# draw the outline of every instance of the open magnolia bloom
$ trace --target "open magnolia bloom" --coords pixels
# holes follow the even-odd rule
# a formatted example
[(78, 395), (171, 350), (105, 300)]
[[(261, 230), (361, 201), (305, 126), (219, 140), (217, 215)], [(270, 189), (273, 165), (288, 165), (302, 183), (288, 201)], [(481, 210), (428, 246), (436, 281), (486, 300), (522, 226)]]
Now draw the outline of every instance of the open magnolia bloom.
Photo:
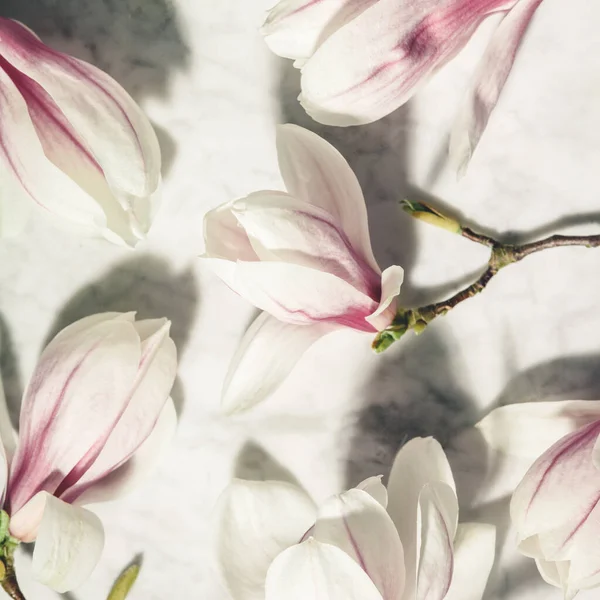
[(14, 235), (23, 227), (31, 207), (37, 205), (76, 224), (88, 232), (98, 232), (111, 241), (134, 245), (148, 232), (155, 209), (152, 203), (160, 182), (160, 152), (156, 136), (148, 120), (134, 101), (116, 81), (92, 65), (49, 48), (30, 30), (16, 21), (0, 17), (0, 172), (3, 188), (0, 200), (0, 235)]
[(490, 525), (471, 523), (458, 525), (458, 505), (452, 473), (442, 448), (433, 438), (414, 438), (401, 449), (394, 462), (386, 489), (378, 477), (371, 477), (352, 489), (330, 498), (317, 507), (302, 489), (284, 482), (234, 481), (222, 495), (219, 531), (219, 561), (224, 578), (233, 600), (303, 600), (315, 598), (328, 600), (481, 600), (494, 559), (495, 528)]
[(76, 587), (90, 575), (102, 552), (104, 536), (99, 518), (81, 505), (111, 499), (124, 492), (153, 466), (164, 443), (172, 436), (176, 416), (169, 395), (176, 373), (176, 349), (169, 335), (170, 322), (165, 319), (135, 321), (134, 314), (105, 313), (84, 318), (61, 331), (43, 351), (23, 398), (17, 443), (7, 423), (1, 424), (6, 460), (2, 461), (3, 510), (8, 514), (10, 536), (2, 541), (4, 557), (11, 563), (15, 543), (36, 541), (33, 557), (33, 572), (39, 580), (61, 593)]
[(314, 133), (292, 124), (278, 127), (277, 142), (279, 165), (288, 191), (261, 191), (214, 209), (204, 217), (206, 253), (202, 258), (228, 286), (264, 312), (248, 330), (233, 361), (225, 382), (223, 402), (226, 409), (232, 411), (247, 408), (262, 400), (282, 382), (303, 352), (322, 335), (342, 327), (373, 333), (385, 328), (393, 319), (403, 274), (401, 266), (391, 266), (382, 273), (374, 258), (370, 243), (365, 202), (358, 181), (347, 163), (335, 148)]
[(387, 115), (409, 100), (427, 78), (454, 57), (466, 44), (482, 21), (494, 13), (506, 13), (489, 45), (477, 74), (464, 112), (458, 120), (451, 143), (453, 158), (464, 169), (485, 127), (508, 76), (524, 31), (541, 0), (281, 0), (270, 12), (262, 29), (268, 46), (278, 55), (293, 59), (302, 72), (300, 101), (310, 116), (324, 124), (343, 126), (370, 123)]
[(514, 492), (510, 509), (512, 521), (517, 531), (520, 551), (527, 556), (533, 557), (544, 580), (553, 585), (562, 588), (567, 599), (573, 598), (578, 590), (600, 587), (600, 401), (563, 401), (517, 404), (496, 409), (477, 425), (491, 447), (511, 455), (528, 458), (533, 463)]

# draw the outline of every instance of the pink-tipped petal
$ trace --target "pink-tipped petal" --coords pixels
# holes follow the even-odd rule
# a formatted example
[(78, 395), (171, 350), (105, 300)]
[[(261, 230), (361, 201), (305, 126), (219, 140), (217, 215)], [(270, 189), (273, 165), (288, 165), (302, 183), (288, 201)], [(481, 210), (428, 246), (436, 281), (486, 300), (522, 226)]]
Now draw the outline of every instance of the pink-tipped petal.
[(380, 272), (372, 251), (369, 233), (366, 206), (360, 185), (354, 173), (344, 158), (333, 146), (311, 131), (294, 125), (282, 125), (277, 128), (277, 146), (279, 165), (287, 190), (296, 198), (323, 209), (329, 213), (337, 224), (342, 228), (354, 249), (376, 273)]
[(404, 587), (404, 560), (402, 544), (393, 522), (383, 506), (364, 490), (352, 489), (325, 501), (320, 507), (312, 536), (318, 541), (336, 546), (348, 554), (366, 572), (385, 600), (401, 600)]
[(91, 574), (100, 558), (104, 544), (104, 532), (101, 522), (95, 514), (82, 508), (72, 506), (46, 493), (45, 505), (34, 550), (32, 569), (36, 579), (60, 593), (74, 589), (83, 583)]
[(318, 49), (302, 69), (302, 92), (300, 100), (309, 115), (323, 124), (344, 126), (369, 123), (387, 115), (407, 101), (418, 88), (433, 72), (453, 58), (466, 43), (482, 20), (493, 12), (509, 10), (518, 0), (452, 0), (446, 3), (435, 0), (422, 0), (418, 2), (399, 2), (395, 0), (380, 0), (328, 38)]
[(378, 0), (282, 0), (270, 11), (261, 31), (269, 48), (277, 55), (302, 61), (310, 57), (322, 42), (330, 35), (372, 4)]
[(335, 328), (325, 323), (310, 325), (295, 325), (282, 322), (264, 311), (247, 330), (231, 362), (223, 385), (222, 400), (223, 410), (230, 414), (246, 410), (263, 401), (279, 387), (292, 370), (304, 352), (321, 337)]
[(21, 410), (19, 443), (11, 466), (8, 503), (12, 512), (16, 511), (40, 490), (55, 493), (72, 470), (82, 461), (98, 455), (102, 449), (98, 442), (106, 438), (120, 416), (137, 373), (140, 360), (140, 339), (133, 326), (123, 320), (108, 320), (71, 335), (59, 336), (49, 344), (43, 352), (25, 393)]
[(366, 317), (366, 321), (379, 331), (390, 325), (396, 313), (397, 305), (397, 296), (399, 295), (404, 276), (404, 270), (399, 266), (394, 265), (389, 267), (382, 273), (381, 294), (381, 299), (378, 308), (370, 315)]
[(384, 600), (373, 583), (361, 568), (344, 552), (335, 546), (319, 542), (313, 538), (309, 539), (282, 552), (273, 562), (267, 573), (265, 600)]
[(498, 27), (487, 49), (476, 74), (472, 91), (452, 131), (450, 142), (450, 157), (460, 175), (465, 173), (469, 162), (487, 125), (489, 118), (497, 103), (505, 83), (511, 71), (520, 43), (532, 17), (543, 0), (519, 0), (504, 18)]

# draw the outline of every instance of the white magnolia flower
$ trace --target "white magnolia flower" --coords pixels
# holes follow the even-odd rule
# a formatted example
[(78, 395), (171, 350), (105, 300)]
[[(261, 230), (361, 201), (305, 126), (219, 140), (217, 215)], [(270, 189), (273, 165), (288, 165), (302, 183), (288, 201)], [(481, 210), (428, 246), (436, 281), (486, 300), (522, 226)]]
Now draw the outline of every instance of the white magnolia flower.
[(88, 577), (99, 559), (104, 543), (103, 528), (97, 516), (81, 505), (111, 499), (127, 490), (153, 466), (164, 444), (173, 434), (176, 416), (169, 394), (175, 377), (177, 360), (175, 347), (169, 335), (170, 322), (165, 319), (135, 321), (133, 313), (105, 313), (84, 318), (61, 331), (43, 351), (23, 398), (17, 443), (7, 423), (2, 424), (3, 451), (0, 473), (3, 509), (9, 514), (9, 533), (20, 542), (36, 541), (33, 557), (33, 572), (39, 580), (61, 593), (76, 587)]
[(267, 45), (278, 55), (293, 59), (302, 72), (300, 101), (310, 116), (324, 124), (343, 126), (370, 123), (387, 115), (409, 100), (427, 78), (454, 57), (466, 44), (482, 21), (496, 12), (505, 14), (492, 39), (477, 73), (465, 110), (456, 126), (451, 144), (453, 159), (464, 169), (483, 132), (509, 74), (522, 37), (541, 0), (281, 0), (270, 12), (262, 29)]
[(147, 233), (155, 210), (154, 199), (160, 180), (160, 151), (156, 136), (148, 120), (134, 101), (116, 81), (95, 67), (44, 45), (34, 33), (16, 21), (0, 17), (0, 174), (2, 181), (0, 200), (0, 235), (14, 235), (23, 227), (31, 207), (36, 205), (91, 232), (99, 232), (111, 241), (133, 245)]
[(512, 522), (517, 530), (519, 549), (523, 554), (534, 558), (540, 573), (546, 582), (563, 589), (566, 599), (572, 598), (581, 590), (600, 587), (600, 401), (563, 401), (517, 404), (496, 409), (480, 422), (478, 427), (491, 447), (512, 455), (529, 459), (533, 463), (514, 492), (510, 509)]
[(396, 457), (386, 490), (378, 477), (369, 478), (353, 489), (332, 497), (317, 507), (304, 491), (288, 483), (235, 480), (222, 496), (219, 544), (219, 561), (226, 584), (234, 600), (385, 600), (481, 600), (494, 559), (495, 527), (488, 525), (472, 523), (458, 525), (458, 505), (452, 473), (441, 446), (432, 438), (416, 438), (405, 444)]
[(262, 400), (279, 386), (308, 347), (326, 333), (345, 327), (374, 334), (389, 325), (396, 313), (396, 299), (404, 275), (400, 266), (392, 266), (381, 272), (371, 248), (364, 197), (353, 171), (336, 149), (314, 133), (293, 125), (278, 127), (277, 144), (279, 164), (287, 191), (261, 191), (214, 209), (204, 217), (206, 252), (202, 259), (228, 286), (264, 312), (248, 330), (231, 365), (224, 387), (223, 405), (230, 411), (247, 408)]

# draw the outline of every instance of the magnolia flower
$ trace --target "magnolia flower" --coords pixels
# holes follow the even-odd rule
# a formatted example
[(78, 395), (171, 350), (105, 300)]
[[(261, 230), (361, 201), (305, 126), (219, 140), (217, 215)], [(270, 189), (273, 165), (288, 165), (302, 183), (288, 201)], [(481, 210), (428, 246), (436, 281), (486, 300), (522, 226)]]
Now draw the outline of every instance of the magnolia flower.
[(295, 59), (295, 65), (302, 70), (300, 101), (310, 116), (321, 123), (342, 126), (370, 123), (387, 115), (409, 100), (427, 78), (450, 60), (463, 48), (482, 21), (494, 13), (505, 14), (492, 39), (476, 76), (466, 109), (457, 123), (451, 143), (452, 154), (461, 168), (465, 167), (485, 127), (511, 69), (519, 44), (533, 14), (542, 0), (281, 0), (270, 12), (262, 29), (265, 39), (271, 50), (280, 56)]
[(0, 17), (0, 167), (2, 171), (3, 192), (0, 202), (0, 235), (14, 235), (22, 228), (30, 208), (35, 204), (90, 231), (97, 231), (112, 241), (134, 245), (148, 230), (154, 213), (153, 198), (160, 181), (160, 150), (152, 127), (132, 98), (110, 77), (92, 65), (56, 51), (43, 44), (36, 35), (20, 23)]
[(358, 181), (346, 161), (333, 147), (314, 133), (293, 125), (278, 127), (277, 144), (279, 164), (288, 192), (262, 191), (224, 205), (208, 213), (204, 220), (206, 253), (202, 258), (230, 288), (264, 311), (248, 330), (234, 358), (225, 382), (223, 402), (229, 411), (247, 408), (263, 399), (281, 383), (302, 353), (316, 340), (326, 333), (342, 327), (373, 333), (385, 328), (393, 319), (403, 274), (401, 266), (391, 266), (382, 273), (374, 258), (370, 243), (365, 202)]
[(288, 483), (235, 480), (222, 495), (219, 535), (219, 561), (225, 582), (234, 600), (303, 600), (315, 598), (328, 600), (480, 600), (494, 559), (495, 527), (488, 525), (472, 523), (458, 525), (458, 505), (452, 473), (441, 446), (433, 438), (416, 438), (407, 443), (398, 453), (391, 471), (387, 490), (378, 477), (371, 477), (352, 489), (330, 498), (317, 507), (304, 491)]
[(61, 331), (43, 351), (23, 398), (16, 449), (13, 436), (4, 423), (2, 433), (6, 453), (1, 480), (3, 507), (10, 517), (9, 532), (17, 541), (36, 542), (33, 557), (33, 572), (39, 580), (61, 593), (76, 587), (89, 576), (101, 554), (104, 537), (100, 519), (81, 505), (111, 499), (126, 490), (152, 466), (162, 445), (172, 434), (175, 422), (174, 408), (169, 396), (176, 372), (176, 350), (169, 336), (170, 322), (165, 319), (135, 321), (133, 313), (105, 313), (84, 318)]
[(511, 519), (517, 531), (519, 550), (527, 556), (534, 558), (540, 573), (546, 582), (563, 589), (566, 599), (573, 598), (579, 590), (600, 587), (600, 401), (564, 401), (518, 404), (499, 408), (488, 415), (478, 426), (491, 447), (513, 455), (527, 458), (533, 463), (514, 492), (510, 507)]

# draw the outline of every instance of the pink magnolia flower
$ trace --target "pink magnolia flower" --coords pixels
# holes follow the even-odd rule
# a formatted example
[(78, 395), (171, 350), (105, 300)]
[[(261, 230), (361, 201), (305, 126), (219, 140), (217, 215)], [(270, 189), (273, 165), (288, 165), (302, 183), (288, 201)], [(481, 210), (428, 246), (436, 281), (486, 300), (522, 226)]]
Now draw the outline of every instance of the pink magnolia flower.
[(0, 479), (4, 509), (10, 517), (10, 534), (22, 542), (36, 541), (33, 557), (33, 572), (39, 580), (61, 593), (76, 587), (88, 577), (100, 557), (105, 538), (99, 518), (81, 505), (111, 499), (122, 493), (147, 472), (158, 457), (158, 452), (173, 433), (176, 415), (169, 395), (176, 373), (176, 349), (169, 335), (170, 322), (165, 319), (135, 321), (133, 313), (105, 313), (84, 318), (61, 331), (43, 351), (23, 398), (17, 444), (5, 424), (2, 433), (6, 454)]
[(409, 100), (427, 78), (450, 60), (463, 48), (482, 21), (494, 13), (505, 13), (483, 58), (465, 109), (452, 135), (451, 150), (455, 161), (464, 169), (483, 132), (511, 69), (519, 44), (532, 16), (543, 0), (282, 0), (270, 12), (262, 29), (267, 43), (277, 55), (295, 59), (295, 65), (302, 70), (300, 101), (310, 116), (324, 124), (343, 126), (370, 123), (387, 115)]
[(470, 523), (458, 524), (458, 505), (452, 473), (441, 446), (431, 438), (416, 438), (407, 443), (398, 453), (391, 471), (387, 490), (378, 477), (371, 477), (352, 489), (328, 499), (318, 507), (300, 487), (277, 481), (258, 482), (235, 480), (222, 495), (218, 535), (218, 556), (225, 583), (234, 600), (303, 600), (315, 598), (322, 600), (481, 600), (494, 559), (495, 528), (489, 525)]
[(15, 235), (23, 226), (31, 206), (37, 205), (92, 232), (99, 232), (111, 241), (134, 245), (148, 231), (154, 212), (154, 197), (160, 182), (160, 152), (156, 136), (149, 122), (134, 101), (117, 82), (94, 66), (54, 50), (43, 44), (36, 35), (20, 23), (0, 17), (0, 164), (4, 189), (0, 206), (0, 235)]
[(278, 127), (277, 144), (279, 164), (288, 192), (261, 191), (217, 208), (206, 215), (204, 224), (206, 249), (203, 259), (230, 288), (264, 311), (248, 330), (233, 361), (224, 386), (224, 405), (229, 411), (246, 408), (262, 400), (282, 382), (305, 349), (322, 335), (341, 327), (372, 333), (385, 328), (394, 317), (403, 271), (399, 266), (391, 266), (382, 273), (374, 258), (370, 243), (365, 202), (357, 179), (343, 157), (329, 144), (314, 133), (293, 125)]
[(562, 588), (568, 600), (581, 590), (600, 587), (600, 401), (566, 401), (519, 404), (499, 408), (488, 415), (478, 426), (490, 446), (512, 455), (529, 458), (533, 463), (513, 493), (510, 510), (512, 522), (517, 531), (519, 550), (527, 556), (533, 557), (544, 580), (553, 585)]

